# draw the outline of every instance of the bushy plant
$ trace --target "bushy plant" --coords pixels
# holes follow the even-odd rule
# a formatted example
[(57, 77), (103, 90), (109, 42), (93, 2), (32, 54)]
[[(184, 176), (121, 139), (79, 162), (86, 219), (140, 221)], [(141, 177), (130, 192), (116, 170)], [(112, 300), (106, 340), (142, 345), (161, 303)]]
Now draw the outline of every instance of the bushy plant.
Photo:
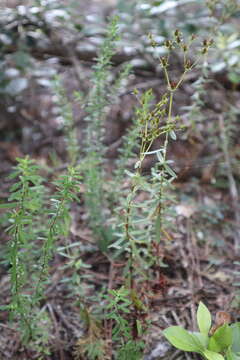
[(12, 320), (16, 319), (20, 320), (22, 339), (25, 344), (34, 339), (38, 333), (38, 306), (40, 301), (44, 295), (44, 289), (49, 277), (49, 263), (52, 258), (55, 247), (55, 241), (61, 237), (68, 234), (70, 222), (69, 205), (74, 201), (78, 201), (76, 194), (79, 188), (79, 173), (77, 169), (73, 168), (69, 168), (66, 174), (62, 174), (53, 184), (56, 190), (54, 194), (50, 198), (42, 176), (39, 175), (39, 169), (29, 157), (17, 159), (18, 163), (15, 170), (10, 177), (17, 180), (10, 190), (9, 204), (1, 204), (1, 207), (8, 207), (13, 209), (9, 214), (9, 219), (10, 225), (7, 230), (11, 237), (9, 248), (9, 257), (11, 280), (11, 289), (12, 295), (10, 304), (4, 307), (10, 311)]
[(84, 160), (82, 163), (84, 174), (84, 181), (86, 186), (85, 201), (89, 214), (90, 225), (95, 235), (99, 248), (106, 253), (108, 245), (112, 242), (112, 232), (110, 227), (105, 224), (105, 212), (108, 207), (106, 191), (104, 186), (106, 181), (105, 158), (106, 148), (104, 144), (105, 128), (107, 115), (110, 103), (114, 102), (121, 86), (122, 81), (127, 77), (130, 69), (129, 65), (125, 66), (120, 73), (115, 81), (112, 81), (112, 68), (111, 60), (115, 52), (117, 42), (119, 38), (118, 22), (118, 18), (114, 17), (111, 21), (107, 30), (106, 38), (101, 47), (96, 64), (93, 68), (93, 73), (91, 81), (92, 87), (83, 105), (83, 107), (87, 115), (85, 119), (87, 123), (87, 128), (85, 133), (84, 148)]

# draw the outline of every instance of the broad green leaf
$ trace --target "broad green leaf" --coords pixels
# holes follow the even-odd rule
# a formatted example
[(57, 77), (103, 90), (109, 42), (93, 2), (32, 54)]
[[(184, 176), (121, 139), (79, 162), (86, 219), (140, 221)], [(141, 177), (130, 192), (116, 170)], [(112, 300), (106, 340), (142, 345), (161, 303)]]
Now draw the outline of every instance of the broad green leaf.
[(163, 333), (164, 335), (171, 344), (177, 348), (181, 350), (186, 351), (201, 353), (205, 349), (199, 340), (195, 335), (190, 333), (181, 327), (179, 326), (173, 326), (164, 330)]
[(201, 302), (200, 302), (198, 307), (197, 314), (197, 320), (199, 329), (202, 334), (208, 335), (209, 331), (211, 327), (211, 315), (207, 307)]
[(232, 351), (235, 353), (240, 352), (240, 322), (238, 322), (231, 325), (231, 326), (233, 338)]
[(197, 332), (193, 332), (193, 335), (195, 335), (203, 346), (203, 347), (207, 349), (208, 347), (209, 339), (208, 335)]
[(231, 327), (227, 324), (224, 324), (224, 325), (218, 328), (210, 339), (209, 344), (209, 350), (220, 352), (228, 350), (226, 349), (231, 346), (233, 342), (233, 338), (232, 331)]
[(222, 348), (220, 344), (212, 337), (213, 338), (210, 338), (209, 342), (208, 349), (215, 352), (220, 352)]
[(224, 357), (222, 355), (212, 351), (206, 349), (206, 350), (203, 351), (203, 355), (204, 355), (206, 359), (211, 360), (224, 360)]

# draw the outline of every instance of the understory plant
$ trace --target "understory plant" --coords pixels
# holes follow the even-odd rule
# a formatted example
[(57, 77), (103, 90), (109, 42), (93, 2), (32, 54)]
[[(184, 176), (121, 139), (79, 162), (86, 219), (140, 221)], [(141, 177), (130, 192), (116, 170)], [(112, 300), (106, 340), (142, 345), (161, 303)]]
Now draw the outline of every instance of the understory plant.
[(7, 230), (10, 236), (9, 249), (9, 257), (11, 281), (11, 289), (12, 295), (10, 304), (4, 307), (10, 311), (10, 320), (19, 320), (22, 338), (24, 345), (39, 337), (39, 325), (41, 322), (39, 318), (39, 306), (40, 302), (44, 297), (44, 291), (49, 279), (49, 265), (56, 248), (55, 241), (68, 235), (70, 224), (70, 216), (69, 211), (71, 202), (79, 200), (76, 195), (79, 189), (79, 171), (75, 168), (69, 167), (66, 173), (60, 175), (52, 184), (56, 191), (50, 196), (43, 178), (40, 174), (40, 168), (28, 157), (17, 159), (18, 163), (15, 170), (10, 177), (17, 180), (10, 189), (11, 194), (9, 198), (9, 203), (0, 206), (10, 208), (9, 219), (10, 225)]
[(85, 133), (84, 148), (84, 159), (82, 163), (84, 178), (84, 183), (86, 187), (85, 198), (85, 202), (89, 215), (89, 222), (99, 247), (102, 251), (107, 252), (108, 245), (112, 243), (112, 230), (105, 222), (108, 207), (105, 184), (107, 175), (105, 166), (106, 152), (106, 147), (104, 143), (105, 135), (106, 121), (109, 109), (109, 105), (117, 101), (117, 96), (121, 88), (123, 80), (127, 78), (131, 67), (128, 64), (122, 68), (117, 77), (113, 80), (112, 73), (112, 58), (116, 51), (117, 42), (119, 39), (118, 18), (114, 17), (107, 28), (106, 37), (100, 49), (99, 54), (96, 60), (96, 64), (93, 68), (93, 72), (91, 80), (91, 88), (88, 95), (84, 100), (82, 106), (86, 113), (85, 119), (87, 126)]
[(143, 335), (147, 328), (147, 325), (145, 317), (147, 313), (147, 309), (136, 293), (128, 288), (123, 286), (117, 290), (110, 290), (108, 295), (106, 297), (108, 303), (106, 307), (106, 319), (107, 319), (113, 322), (112, 333), (112, 339), (113, 344), (118, 344), (116, 359), (119, 360), (141, 360), (145, 345), (143, 339)]
[[(171, 167), (171, 163), (167, 158), (168, 143), (177, 139), (177, 132), (183, 129), (180, 117), (173, 113), (174, 96), (182, 84), (186, 76), (200, 61), (201, 56), (205, 57), (213, 40), (204, 40), (198, 57), (193, 63), (188, 56), (194, 37), (190, 38), (188, 42), (184, 41), (179, 30), (175, 30), (173, 40), (166, 40), (165, 45), (168, 55), (159, 58), (166, 82), (166, 91), (157, 104), (151, 89), (139, 95), (138, 89), (134, 92), (139, 104), (136, 111), (136, 118), (134, 122), (134, 128), (126, 137), (118, 164), (122, 165), (121, 159), (126, 159), (128, 155), (136, 157), (134, 169), (121, 171), (122, 179), (126, 180), (127, 174), (130, 190), (124, 191), (124, 196), (120, 196), (120, 205), (117, 211), (121, 215), (121, 219), (117, 234), (118, 238), (109, 248), (115, 248), (117, 256), (124, 251), (129, 255), (128, 269), (134, 268), (136, 272), (149, 277), (147, 270), (153, 266), (158, 267), (162, 265), (159, 249), (161, 241), (171, 239), (168, 230), (171, 217), (169, 212), (172, 199), (169, 191), (176, 176)], [(183, 55), (183, 62), (182, 73), (178, 79), (172, 79), (169, 70), (171, 54), (174, 49), (180, 49)], [(145, 173), (145, 165), (149, 156), (156, 156), (156, 162), (153, 158), (148, 174)], [(150, 34), (149, 37), (151, 44), (155, 49), (158, 44)], [(160, 140), (161, 146), (156, 150), (152, 148), (156, 140)], [(129, 138), (132, 144), (129, 148)]]
[[(173, 39), (166, 41), (165, 45), (168, 55), (159, 59), (166, 81), (166, 90), (159, 101), (156, 102), (152, 89), (148, 90), (141, 94), (137, 89), (133, 92), (138, 102), (133, 125), (125, 137), (115, 172), (116, 179), (112, 181), (114, 187), (116, 207), (111, 222), (116, 240), (108, 246), (108, 256), (114, 261), (127, 261), (123, 271), (125, 282), (119, 289), (109, 291), (105, 298), (102, 311), (106, 312), (105, 319), (110, 337), (105, 334), (108, 345), (105, 355), (109, 352), (117, 359), (142, 359), (144, 352), (144, 335), (149, 325), (145, 320), (149, 311), (148, 306), (149, 301), (147, 293), (150, 295), (152, 291), (149, 281), (159, 287), (161, 276), (161, 267), (165, 266), (163, 262), (161, 247), (165, 241), (172, 238), (169, 234), (170, 222), (172, 217), (171, 206), (173, 201), (170, 191), (172, 183), (176, 176), (167, 158), (168, 142), (176, 140), (178, 131), (183, 129), (180, 117), (173, 114), (174, 96), (179, 89), (185, 78), (186, 74), (194, 68), (202, 56), (205, 56), (212, 41), (206, 39), (200, 48), (200, 53), (198, 58), (195, 62), (191, 62), (188, 55), (194, 37), (190, 38), (188, 43), (184, 42), (181, 32), (176, 29)], [(183, 52), (183, 71), (178, 80), (171, 78), (169, 70), (172, 50), (178, 48)], [(148, 156), (156, 156), (157, 160), (146, 173), (144, 167)], [(85, 348), (89, 347), (90, 337), (88, 342), (78, 342), (79, 353)], [(89, 359), (98, 359), (104, 355), (93, 354), (88, 351)], [(152, 148), (158, 138), (163, 145), (156, 150)], [(151, 34), (149, 38), (151, 43), (154, 48), (158, 45)], [(134, 161), (134, 167), (128, 164)], [(124, 188), (126, 181), (128, 186)], [(111, 345), (109, 351), (109, 340)]]
[(199, 332), (191, 332), (186, 330), (180, 326), (171, 326), (163, 331), (164, 335), (172, 345), (181, 350), (189, 352), (194, 352), (200, 354), (204, 359), (211, 360), (236, 360), (240, 359), (240, 322), (235, 322), (230, 325), (230, 317), (228, 313), (222, 312), (217, 313), (216, 320), (216, 324), (212, 326), (212, 322), (211, 315), (207, 307), (200, 301), (197, 312), (197, 320)]
[[(118, 185), (113, 182), (117, 196), (115, 200), (118, 205), (115, 210), (115, 216), (111, 219), (117, 240), (109, 246), (109, 257), (114, 261), (127, 261), (123, 271), (125, 282), (119, 289), (109, 291), (105, 298), (106, 303), (102, 308), (106, 313), (105, 320), (110, 331), (110, 338), (105, 334), (106, 338), (113, 348), (111, 352), (116, 359), (142, 359), (145, 348), (143, 338), (148, 325), (145, 320), (148, 313), (148, 295), (153, 291), (148, 282), (160, 287), (161, 267), (164, 266), (162, 259), (161, 245), (167, 240), (171, 239), (168, 230), (171, 217), (169, 210), (172, 203), (172, 198), (169, 191), (176, 176), (167, 158), (168, 143), (177, 139), (176, 132), (182, 129), (180, 117), (173, 114), (174, 95), (184, 80), (186, 75), (197, 63), (201, 55), (205, 55), (211, 44), (211, 40), (205, 40), (200, 49), (200, 56), (194, 63), (190, 62), (188, 55), (191, 43), (194, 39), (190, 38), (189, 43), (185, 43), (180, 32), (176, 29), (173, 39), (166, 41), (165, 46), (168, 51), (168, 55), (159, 59), (164, 73), (167, 85), (166, 91), (157, 103), (151, 89), (141, 94), (136, 89), (134, 93), (138, 102), (133, 126), (124, 139), (124, 144), (117, 163), (118, 167), (115, 172)], [(171, 80), (169, 69), (171, 51), (176, 48), (180, 48), (183, 53), (183, 71), (178, 80)], [(148, 174), (144, 174), (144, 163), (150, 155), (156, 156), (157, 162), (150, 169)], [(156, 150), (151, 149), (156, 139), (162, 139), (162, 146)], [(90, 345), (80, 340), (78, 349), (81, 354), (82, 345), (85, 349)], [(95, 353), (93, 357), (88, 351), (89, 359), (99, 359), (100, 355)], [(136, 160), (133, 169), (129, 168), (129, 162), (132, 158)], [(150, 34), (150, 40), (153, 47), (157, 45)], [(126, 190), (121, 186), (127, 181), (128, 185)]]

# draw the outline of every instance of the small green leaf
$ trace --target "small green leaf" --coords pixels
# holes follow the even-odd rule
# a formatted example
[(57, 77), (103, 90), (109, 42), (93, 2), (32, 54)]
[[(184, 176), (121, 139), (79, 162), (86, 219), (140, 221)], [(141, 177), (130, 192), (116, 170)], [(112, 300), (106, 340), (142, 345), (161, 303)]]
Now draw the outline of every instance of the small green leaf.
[(224, 360), (224, 357), (222, 355), (212, 351), (210, 351), (206, 349), (206, 350), (203, 351), (203, 355), (204, 355), (206, 359), (211, 360)]
[(164, 336), (165, 336), (170, 343), (177, 348), (184, 351), (194, 352), (201, 353), (204, 349), (203, 345), (201, 343), (198, 338), (194, 334), (190, 333), (181, 327), (179, 326), (171, 326), (163, 331)]
[(198, 307), (197, 314), (197, 320), (199, 329), (202, 334), (208, 335), (209, 331), (211, 327), (211, 315), (207, 307), (201, 302), (200, 302)]
[(174, 140), (178, 139), (177, 138), (176, 134), (172, 129), (170, 132), (170, 137)]
[(175, 172), (165, 163), (163, 164), (165, 169), (169, 175), (175, 178), (176, 176)]
[(20, 205), (19, 204), (18, 202), (14, 202), (12, 203), (8, 203), (0, 204), (0, 209), (14, 208)]

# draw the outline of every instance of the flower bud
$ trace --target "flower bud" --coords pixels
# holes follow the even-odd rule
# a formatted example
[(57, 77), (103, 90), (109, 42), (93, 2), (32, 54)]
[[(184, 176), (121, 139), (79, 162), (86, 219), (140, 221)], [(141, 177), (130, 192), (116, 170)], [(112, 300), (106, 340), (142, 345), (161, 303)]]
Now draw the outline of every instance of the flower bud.
[(188, 58), (185, 63), (185, 69), (188, 70), (191, 68), (192, 64), (190, 60)]
[(163, 67), (167, 67), (168, 64), (167, 61), (166, 57), (161, 57), (160, 60), (162, 68)]
[(174, 33), (174, 36), (177, 37), (181, 34), (180, 33), (178, 29), (176, 29)]
[(181, 39), (178, 35), (176, 38), (176, 41), (179, 45), (181, 43)]

